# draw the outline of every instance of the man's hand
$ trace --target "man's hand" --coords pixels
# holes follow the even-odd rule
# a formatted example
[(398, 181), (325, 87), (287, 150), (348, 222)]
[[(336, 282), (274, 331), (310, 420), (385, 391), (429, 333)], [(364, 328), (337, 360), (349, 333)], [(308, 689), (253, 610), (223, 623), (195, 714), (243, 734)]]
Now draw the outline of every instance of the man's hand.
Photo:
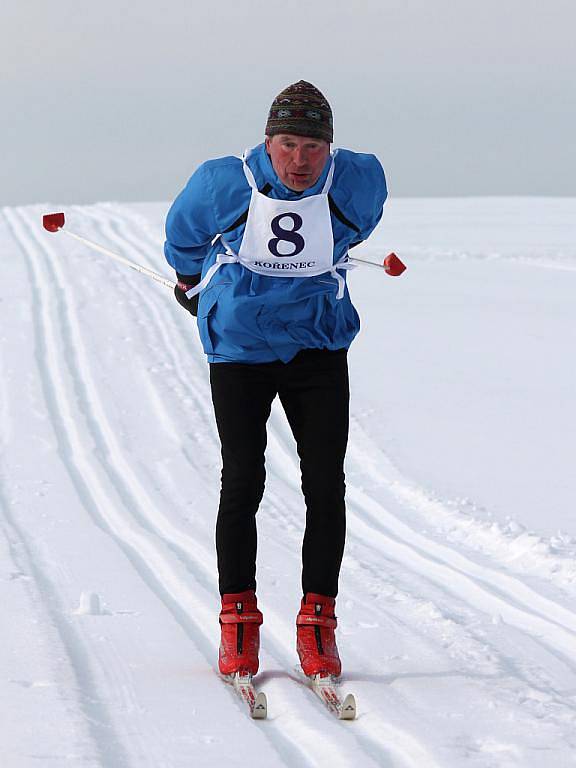
[(195, 286), (200, 282), (201, 276), (200, 274), (191, 276), (177, 274), (178, 281), (174, 289), (174, 295), (179, 304), (189, 311), (193, 316), (197, 316), (199, 298), (199, 294), (197, 294), (191, 298), (186, 297), (186, 292)]

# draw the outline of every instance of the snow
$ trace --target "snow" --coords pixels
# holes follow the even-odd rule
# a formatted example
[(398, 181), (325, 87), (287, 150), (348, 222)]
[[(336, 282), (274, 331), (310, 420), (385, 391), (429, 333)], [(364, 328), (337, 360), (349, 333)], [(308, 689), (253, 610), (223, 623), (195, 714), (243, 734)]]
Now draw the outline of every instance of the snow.
[[(337, 607), (344, 690), (356, 693), (359, 715), (354, 723), (339, 722), (325, 710), (298, 677), (293, 624), (299, 601), (299, 558), (304, 510), (292, 437), (280, 408), (273, 408), (267, 457), (268, 487), (259, 516), (259, 598), (264, 616), (259, 684), (269, 697), (269, 720), (254, 722), (215, 672), (219, 630), (213, 535), (220, 466), (205, 363), (193, 323), (165, 288), (64, 237), (41, 229), (41, 214), (60, 209), (53, 204), (3, 209), (0, 216), (0, 275), (5, 289), (0, 301), (0, 598), (4, 616), (0, 636), (0, 730), (3, 766), (10, 768), (77, 766), (124, 768), (203, 766), (347, 766), (523, 768), (576, 766), (576, 474), (572, 468), (576, 437), (575, 369), (576, 199), (495, 199), (392, 200), (374, 237), (354, 254), (376, 261), (394, 249), (409, 266), (399, 279), (360, 266), (347, 278), (364, 326), (351, 350), (352, 424), (347, 469), (349, 532)], [(170, 277), (161, 255), (164, 204), (102, 204), (66, 208), (69, 228)]]

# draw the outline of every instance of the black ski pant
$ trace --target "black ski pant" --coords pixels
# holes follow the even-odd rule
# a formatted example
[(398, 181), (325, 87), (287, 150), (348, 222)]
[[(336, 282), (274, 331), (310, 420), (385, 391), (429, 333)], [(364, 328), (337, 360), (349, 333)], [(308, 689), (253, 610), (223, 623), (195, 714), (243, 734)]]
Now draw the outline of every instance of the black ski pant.
[(265, 470), (266, 425), (274, 398), (279, 396), (295, 439), (300, 462), (302, 486), (306, 507), (306, 521), (302, 550), (302, 587), (304, 593), (311, 592), (336, 597), (345, 539), (345, 497), (344, 462), (348, 436), (349, 414), (349, 388), (346, 350), (309, 350), (301, 350), (287, 365), (280, 361), (258, 364), (222, 363), (210, 364), (210, 378), (213, 404), (222, 448), (222, 483), (216, 530), (216, 540), (220, 594), (233, 593), (256, 588), (256, 555), (257, 543), (256, 514), (264, 492)]

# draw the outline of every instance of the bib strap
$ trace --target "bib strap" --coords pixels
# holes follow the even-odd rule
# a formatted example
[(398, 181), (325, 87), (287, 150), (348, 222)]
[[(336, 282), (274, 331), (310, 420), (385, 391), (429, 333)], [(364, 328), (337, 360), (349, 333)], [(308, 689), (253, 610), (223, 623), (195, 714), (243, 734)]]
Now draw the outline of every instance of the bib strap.
[(226, 252), (217, 254), (215, 263), (210, 267), (201, 281), (195, 286), (188, 291), (186, 293), (187, 298), (191, 298), (199, 293), (206, 288), (214, 275), (223, 264), (235, 263), (239, 261), (238, 257), (222, 239), (221, 241), (225, 247)]
[(347, 260), (347, 254), (335, 264), (331, 267), (330, 273), (334, 279), (336, 279), (338, 285), (338, 289), (336, 297), (337, 300), (341, 300), (344, 296), (345, 287), (346, 283), (345, 278), (336, 270), (350, 270), (356, 268), (357, 265)]
[(331, 154), (331, 165), (321, 194), (327, 195), (331, 187), (333, 179), (335, 167), (335, 157), (338, 151), (336, 148)]
[(243, 154), (242, 158), (243, 166), (244, 173), (249, 184), (252, 189), (258, 191), (258, 188), (253, 174), (251, 170), (248, 165), (247, 160), (253, 149), (246, 149)]
[[(199, 293), (206, 288), (214, 275), (220, 268), (224, 264), (238, 263), (240, 261), (238, 257), (222, 239), (222, 242), (225, 247), (225, 253), (219, 253), (214, 264), (210, 267), (202, 280), (188, 291), (186, 293), (187, 298), (191, 298)], [(339, 300), (343, 299), (346, 283), (345, 278), (337, 270), (353, 270), (357, 265), (347, 260), (347, 254), (341, 259), (329, 270), (331, 275), (337, 282), (338, 287), (336, 299)]]

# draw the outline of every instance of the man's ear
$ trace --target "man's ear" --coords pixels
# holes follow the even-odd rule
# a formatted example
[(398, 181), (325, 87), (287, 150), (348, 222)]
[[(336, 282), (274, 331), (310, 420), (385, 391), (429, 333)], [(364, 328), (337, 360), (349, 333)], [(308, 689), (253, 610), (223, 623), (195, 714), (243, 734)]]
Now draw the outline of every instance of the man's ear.
[(270, 138), (271, 137), (267, 136), (265, 138), (265, 146), (266, 152), (268, 152), (269, 154), (270, 148)]

